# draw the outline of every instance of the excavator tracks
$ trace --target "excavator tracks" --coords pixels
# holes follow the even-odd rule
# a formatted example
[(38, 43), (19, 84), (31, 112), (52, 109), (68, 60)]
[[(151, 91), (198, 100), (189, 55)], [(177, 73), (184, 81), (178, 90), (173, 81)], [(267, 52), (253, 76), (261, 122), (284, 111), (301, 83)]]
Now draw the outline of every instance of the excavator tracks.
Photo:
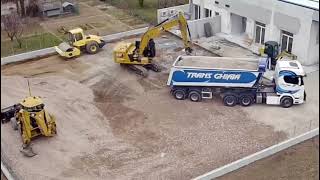
[(149, 70), (151, 70), (155, 72), (161, 72), (161, 69), (159, 65), (155, 63), (150, 64), (144, 65), (145, 68)]
[(144, 77), (147, 77), (148, 75), (148, 70), (142, 66), (140, 65), (133, 65), (127, 64), (129, 65), (125, 65), (126, 67), (135, 72), (135, 73)]
[(155, 72), (161, 72), (161, 69), (159, 65), (154, 63), (150, 64), (144, 65), (137, 65), (125, 64), (121, 64), (121, 66), (126, 67), (133, 71), (137, 74), (144, 77), (147, 77), (149, 73), (148, 74), (148, 70), (151, 70)]

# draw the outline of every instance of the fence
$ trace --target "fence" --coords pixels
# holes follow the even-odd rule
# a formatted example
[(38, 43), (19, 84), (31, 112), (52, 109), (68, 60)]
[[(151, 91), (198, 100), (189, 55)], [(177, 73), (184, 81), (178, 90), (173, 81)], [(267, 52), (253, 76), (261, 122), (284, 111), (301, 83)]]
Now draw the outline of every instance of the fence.
[(319, 136), (319, 128), (316, 128), (312, 130), (295, 137), (274, 145), (255, 153), (238, 160), (230, 163), (221, 167), (215, 169), (203, 175), (197, 177), (192, 180), (211, 180), (236, 170), (249, 164), (267, 157), (286, 149), (300, 143), (315, 137)]
[[(296, 124), (284, 129), (280, 129), (280, 131), (282, 131), (286, 132), (288, 138), (296, 137), (297, 136), (307, 132), (311, 130), (319, 127), (319, 120), (317, 119), (309, 119), (311, 120), (307, 120), (300, 124)], [(282, 141), (280, 140), (280, 138), (278, 142)]]

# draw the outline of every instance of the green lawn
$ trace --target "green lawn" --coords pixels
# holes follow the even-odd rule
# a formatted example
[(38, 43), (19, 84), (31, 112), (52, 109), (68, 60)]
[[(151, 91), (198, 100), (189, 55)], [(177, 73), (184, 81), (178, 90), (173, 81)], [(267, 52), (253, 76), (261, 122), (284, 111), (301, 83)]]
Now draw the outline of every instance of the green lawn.
[(43, 33), (43, 34), (31, 36), (23, 38), (22, 39), (22, 48), (18, 48), (20, 47), (16, 41), (11, 42), (10, 40), (1, 41), (1, 57), (4, 57), (20, 53), (36, 50), (44, 48), (51, 47), (57, 45), (62, 42), (58, 38), (53, 35), (49, 33)]
[[(124, 9), (128, 11), (132, 14), (140, 19), (144, 20), (145, 22), (152, 23), (156, 23), (157, 21), (157, 9), (159, 8), (158, 5), (158, 0), (144, 0), (144, 7), (141, 8), (139, 5), (139, 1), (137, 0), (109, 0), (108, 3), (119, 8)], [(180, 0), (176, 5), (189, 3), (188, 2), (188, 0)]]

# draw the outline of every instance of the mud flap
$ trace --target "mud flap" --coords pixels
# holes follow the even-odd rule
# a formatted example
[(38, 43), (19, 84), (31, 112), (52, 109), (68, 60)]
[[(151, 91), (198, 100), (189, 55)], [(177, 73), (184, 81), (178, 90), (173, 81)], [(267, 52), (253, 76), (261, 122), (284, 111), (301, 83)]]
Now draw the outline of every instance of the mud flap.
[(23, 145), (20, 151), (24, 156), (28, 157), (32, 157), (36, 155), (37, 155), (33, 150), (31, 146), (32, 145)]

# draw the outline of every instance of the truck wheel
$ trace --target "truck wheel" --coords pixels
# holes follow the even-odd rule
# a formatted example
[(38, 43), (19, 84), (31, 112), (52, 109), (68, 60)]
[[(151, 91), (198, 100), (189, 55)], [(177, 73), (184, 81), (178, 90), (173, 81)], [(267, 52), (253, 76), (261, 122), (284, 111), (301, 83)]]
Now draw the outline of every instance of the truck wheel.
[(18, 125), (15, 117), (14, 117), (10, 119), (12, 127), (14, 130), (18, 130)]
[(191, 91), (189, 94), (189, 99), (194, 102), (198, 102), (201, 101), (202, 98), (200, 93), (196, 91)]
[(237, 104), (237, 100), (236, 96), (232, 95), (226, 95), (226, 97), (225, 95), (223, 99), (224, 105), (229, 106), (231, 107), (236, 105)]
[(86, 46), (86, 50), (89, 54), (93, 54), (97, 53), (97, 52), (99, 48), (98, 43), (93, 41), (91, 42), (89, 42)]
[(281, 97), (280, 104), (281, 106), (285, 108), (288, 108), (292, 106), (293, 104), (293, 99), (290, 97), (286, 96), (282, 98)]
[(250, 106), (253, 102), (253, 98), (249, 95), (245, 95), (241, 96), (239, 101), (242, 106)]
[(174, 94), (175, 99), (180, 100), (184, 100), (186, 97), (186, 92), (185, 91), (181, 89), (178, 89), (173, 91), (173, 96)]

